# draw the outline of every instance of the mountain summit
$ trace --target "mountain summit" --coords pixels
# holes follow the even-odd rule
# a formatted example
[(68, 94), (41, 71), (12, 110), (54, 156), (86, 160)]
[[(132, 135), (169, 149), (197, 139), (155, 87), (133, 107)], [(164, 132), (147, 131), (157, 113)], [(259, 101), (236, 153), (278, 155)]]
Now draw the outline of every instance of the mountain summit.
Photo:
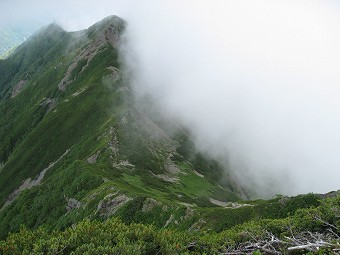
[(105, 218), (115, 214), (120, 215), (130, 206), (129, 213), (140, 213), (167, 207), (163, 218), (159, 221), (159, 225), (169, 225), (184, 221), (183, 214), (170, 218), (175, 209), (191, 207), (207, 207), (226, 204), (246, 197), (246, 193), (229, 177), (227, 169), (223, 169), (217, 162), (195, 151), (188, 132), (177, 123), (164, 117), (151, 102), (144, 102), (143, 106), (137, 104), (119, 58), (119, 48), (126, 23), (117, 16), (110, 16), (92, 26), (86, 30), (75, 32), (66, 32), (58, 25), (52, 24), (41, 30), (23, 44), (7, 59), (0, 61), (0, 141), (0, 234), (18, 230), (22, 223), (32, 228), (45, 224), (53, 228), (62, 228), (86, 217)]

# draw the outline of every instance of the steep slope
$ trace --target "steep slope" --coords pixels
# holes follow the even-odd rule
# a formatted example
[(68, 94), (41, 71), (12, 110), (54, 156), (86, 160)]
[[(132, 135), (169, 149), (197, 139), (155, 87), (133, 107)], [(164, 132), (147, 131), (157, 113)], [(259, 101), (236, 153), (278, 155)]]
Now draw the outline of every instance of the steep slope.
[[(247, 194), (229, 177), (227, 169), (222, 168), (218, 163), (196, 152), (187, 131), (165, 117), (154, 118), (157, 109), (145, 110), (136, 104), (127, 80), (123, 75), (118, 54), (119, 41), (125, 25), (119, 17), (111, 16), (82, 31), (69, 33), (53, 23), (21, 45), (7, 60), (0, 60), (0, 202), (0, 235), (4, 236), (10, 231), (16, 231), (22, 223), (31, 228), (44, 224), (49, 228), (63, 228), (86, 217), (97, 218), (106, 218), (114, 214), (122, 217), (127, 221), (138, 221), (166, 226), (187, 220), (188, 207), (210, 207), (216, 204), (237, 201)], [(176, 132), (168, 130), (171, 125), (176, 126)]]

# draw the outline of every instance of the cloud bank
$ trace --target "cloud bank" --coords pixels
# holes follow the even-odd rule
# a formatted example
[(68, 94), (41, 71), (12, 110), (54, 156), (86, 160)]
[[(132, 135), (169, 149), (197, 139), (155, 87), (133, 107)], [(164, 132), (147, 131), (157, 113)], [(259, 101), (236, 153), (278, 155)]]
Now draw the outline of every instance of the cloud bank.
[[(152, 95), (165, 113), (178, 119), (193, 132), (198, 149), (207, 153), (230, 166), (234, 175), (246, 186), (257, 191), (261, 195), (272, 195), (277, 193), (292, 194), (311, 192), (325, 192), (339, 189), (340, 165), (340, 27), (339, 5), (337, 1), (298, 1), (234, 0), (138, 1), (75, 1), (62, 1), (52, 4), (41, 1), (22, 1), (26, 12), (17, 11), (22, 18), (49, 16), (71, 30), (83, 28), (108, 15), (117, 14), (128, 22), (126, 52), (126, 66), (133, 71), (133, 84), (138, 94)], [(1, 17), (1, 22), (8, 22), (11, 18)], [(12, 5), (8, 3), (7, 9), (12, 11)]]

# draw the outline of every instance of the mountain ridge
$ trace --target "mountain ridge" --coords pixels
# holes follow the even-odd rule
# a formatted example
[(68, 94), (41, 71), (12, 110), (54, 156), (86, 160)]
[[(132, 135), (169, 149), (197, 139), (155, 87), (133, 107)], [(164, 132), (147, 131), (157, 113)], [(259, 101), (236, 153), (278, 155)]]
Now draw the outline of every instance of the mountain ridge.
[[(0, 228), (2, 235), (9, 231), (16, 231), (21, 223), (35, 228), (42, 224), (49, 224), (54, 227), (70, 224), (76, 218), (108, 216), (117, 212), (126, 204), (141, 196), (171, 205), (173, 211), (178, 206), (215, 206), (211, 201), (236, 201), (248, 195), (228, 176), (228, 172), (217, 162), (197, 152), (187, 132), (183, 127), (171, 133), (162, 128), (172, 121), (162, 118), (163, 126), (153, 119), (149, 112), (135, 104), (134, 96), (121, 68), (119, 53), (120, 35), (124, 32), (125, 21), (115, 16), (110, 16), (87, 29), (77, 32), (67, 32), (55, 24), (46, 27), (21, 45), (8, 59), (0, 61), (0, 110), (3, 115), (1, 121), (0, 137), (3, 142), (0, 149), (1, 174), (0, 183), (0, 204), (2, 208), (0, 215)], [(26, 213), (18, 213), (24, 209)]]
[(0, 61), (0, 254), (222, 254), (289, 254), (293, 251), (297, 254), (336, 254), (339, 249), (340, 199), (339, 192), (324, 194), (308, 194), (289, 197), (280, 195), (268, 200), (248, 200), (252, 196), (231, 177), (229, 169), (210, 157), (196, 150), (190, 132), (177, 121), (163, 114), (152, 99), (142, 100), (136, 98), (120, 59), (120, 36), (124, 33), (125, 21), (115, 16), (111, 16), (84, 30), (66, 33), (60, 26), (53, 24), (41, 30), (16, 49), (7, 59)]

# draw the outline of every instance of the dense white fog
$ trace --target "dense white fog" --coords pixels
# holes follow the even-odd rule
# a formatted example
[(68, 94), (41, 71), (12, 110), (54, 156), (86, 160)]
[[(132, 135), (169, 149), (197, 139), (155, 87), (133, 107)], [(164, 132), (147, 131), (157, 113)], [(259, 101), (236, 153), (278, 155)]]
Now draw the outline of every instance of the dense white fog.
[(151, 94), (165, 113), (179, 119), (193, 132), (198, 149), (207, 153), (230, 166), (234, 175), (246, 186), (257, 191), (261, 195), (272, 195), (277, 193), (292, 194), (311, 192), (326, 192), (338, 189), (340, 185), (340, 100), (340, 7), (338, 1), (267, 1), (263, 0), (235, 1), (212, 0), (160, 1), (59, 1), (55, 3), (44, 1), (14, 1), (0, 2), (0, 9), (9, 14), (0, 18), (3, 24), (23, 20), (36, 19), (56, 21), (70, 30), (84, 28), (108, 15), (117, 14), (128, 22), (123, 58), (128, 69), (133, 72), (133, 84), (138, 95)]

